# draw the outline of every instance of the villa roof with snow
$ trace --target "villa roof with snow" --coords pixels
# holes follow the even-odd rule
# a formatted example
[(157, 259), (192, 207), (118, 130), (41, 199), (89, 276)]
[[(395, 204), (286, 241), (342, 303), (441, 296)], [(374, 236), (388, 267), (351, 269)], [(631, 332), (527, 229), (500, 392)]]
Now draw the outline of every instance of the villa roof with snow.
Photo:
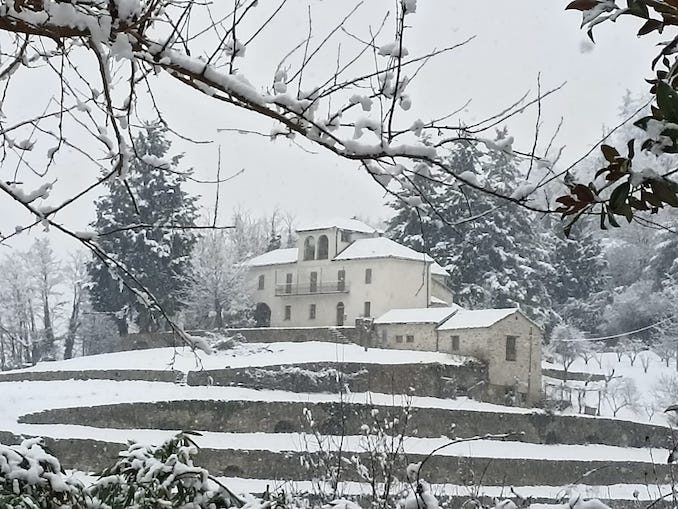
[(298, 254), (298, 248), (283, 248), (281, 249), (276, 249), (250, 259), (244, 264), (253, 267), (289, 264), (297, 262)]
[(455, 305), (448, 307), (416, 308), (404, 309), (393, 309), (388, 311), (373, 322), (376, 324), (409, 324), (424, 323), (439, 324), (443, 322), (455, 313), (460, 310), (460, 306)]
[(446, 274), (443, 268), (439, 265), (428, 255), (414, 250), (385, 237), (376, 237), (374, 238), (360, 239), (355, 241), (334, 258), (336, 260), (348, 260), (378, 258), (389, 258), (409, 260), (417, 260), (435, 264), (437, 273), (442, 275)]
[[(356, 239), (332, 260), (337, 261), (386, 258), (421, 261), (431, 264), (431, 273), (435, 275), (444, 276), (448, 275), (444, 268), (437, 263), (429, 255), (414, 250), (385, 237), (373, 237), (375, 238)], [(284, 248), (274, 250), (255, 257), (246, 262), (246, 266), (255, 267), (296, 263), (298, 259), (298, 248)]]
[(329, 229), (334, 228), (355, 232), (372, 234), (377, 233), (376, 229), (359, 220), (355, 219), (338, 218), (336, 219), (330, 219), (318, 220), (305, 223), (295, 229), (298, 232), (304, 232)]

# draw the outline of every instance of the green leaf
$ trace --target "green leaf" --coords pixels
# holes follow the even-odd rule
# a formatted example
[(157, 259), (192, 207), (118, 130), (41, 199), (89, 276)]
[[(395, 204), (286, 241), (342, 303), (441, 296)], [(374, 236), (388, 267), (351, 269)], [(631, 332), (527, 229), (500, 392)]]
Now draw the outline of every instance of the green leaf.
[(572, 190), (572, 191), (576, 196), (580, 202), (590, 203), (595, 201), (595, 196), (591, 190), (588, 187), (581, 184), (577, 184)]
[(601, 150), (605, 159), (610, 163), (614, 162), (616, 157), (619, 157), (619, 153), (616, 148), (612, 147), (613, 146), (603, 144), (602, 146), (601, 144)]
[(657, 91), (656, 95), (657, 99), (657, 104), (664, 118), (670, 122), (678, 123), (678, 95), (674, 89), (667, 83), (663, 81), (659, 81), (657, 85)]
[(648, 19), (639, 30), (637, 34), (639, 37), (650, 33), (656, 30), (661, 33), (663, 31), (664, 25), (660, 20)]
[(641, 200), (642, 200), (648, 203), (654, 207), (662, 207), (663, 205), (661, 200), (653, 194), (644, 190), (641, 190)]
[(673, 207), (678, 207), (678, 197), (676, 196), (676, 192), (670, 182), (666, 181), (655, 180), (650, 182), (653, 194), (660, 200), (665, 203)]
[(627, 199), (630, 191), (630, 185), (629, 180), (621, 184), (614, 189), (610, 197), (610, 208), (612, 212), (619, 214), (627, 203)]
[(589, 10), (595, 7), (599, 2), (599, 0), (575, 0), (568, 4), (565, 10), (575, 10), (584, 11)]
[(646, 19), (649, 18), (649, 11), (647, 6), (644, 1), (640, 0), (627, 0), (628, 11), (627, 12), (632, 15)]

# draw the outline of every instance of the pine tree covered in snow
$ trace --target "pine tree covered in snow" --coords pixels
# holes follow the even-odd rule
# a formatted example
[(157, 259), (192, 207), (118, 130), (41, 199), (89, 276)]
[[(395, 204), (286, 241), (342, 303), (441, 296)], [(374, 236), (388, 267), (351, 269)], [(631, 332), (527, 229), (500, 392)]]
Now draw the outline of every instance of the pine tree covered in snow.
[[(554, 269), (549, 263), (549, 254), (535, 216), (521, 207), (479, 192), (467, 186), (457, 186), (437, 175), (435, 179), (444, 183), (436, 183), (423, 177), (414, 183), (423, 186), (430, 201), (417, 208), (401, 201), (391, 203), (397, 214), (388, 224), (389, 236), (415, 249), (423, 249), (446, 268), (450, 274), (456, 302), (465, 307), (471, 308), (519, 306), (533, 317), (545, 321), (550, 321), (550, 298), (545, 286), (556, 277)], [(508, 156), (496, 151), (483, 154), (470, 145), (450, 152), (448, 163), (459, 174), (488, 187), (510, 194), (521, 179), (520, 171)]]
[[(135, 142), (136, 157), (132, 159), (127, 179), (131, 194), (119, 178), (107, 183), (107, 193), (96, 202), (97, 218), (92, 227), (99, 233), (98, 244), (128, 268), (134, 275), (156, 298), (167, 314), (172, 315), (180, 308), (179, 294), (184, 287), (190, 252), (195, 242), (195, 233), (182, 227), (194, 225), (197, 217), (196, 198), (190, 196), (181, 188), (187, 177), (176, 170), (180, 157), (176, 156), (169, 160), (163, 159), (171, 147), (160, 128), (149, 127), (139, 134)], [(92, 281), (91, 298), (96, 311), (115, 313), (120, 333), (125, 335), (129, 319), (134, 316), (141, 331), (158, 329), (156, 319), (128, 288), (112, 275), (101, 260), (94, 258), (88, 266)]]
[(551, 260), (557, 276), (549, 287), (553, 303), (561, 319), (566, 323), (584, 331), (594, 331), (598, 329), (601, 315), (611, 296), (608, 289), (609, 277), (608, 269), (601, 242), (585, 225), (576, 225), (571, 231), (569, 237), (565, 237), (560, 226), (549, 221), (547, 225), (552, 233), (552, 241)]

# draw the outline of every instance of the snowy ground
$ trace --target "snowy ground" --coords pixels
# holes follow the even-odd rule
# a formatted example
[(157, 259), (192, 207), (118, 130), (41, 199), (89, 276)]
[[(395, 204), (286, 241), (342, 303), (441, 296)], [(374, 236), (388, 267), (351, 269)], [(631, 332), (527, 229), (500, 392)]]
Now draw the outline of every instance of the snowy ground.
[[(649, 350), (640, 354), (632, 367), (629, 359), (626, 355), (619, 361), (617, 355), (612, 352), (600, 353), (598, 359), (590, 359), (587, 365), (582, 358), (577, 358), (568, 371), (575, 372), (595, 373), (610, 376), (627, 378), (633, 380), (638, 390), (635, 408), (623, 408), (617, 412), (617, 418), (663, 425), (668, 424), (666, 417), (660, 409), (650, 418), (647, 409), (654, 401), (654, 390), (662, 376), (677, 376), (675, 359), (672, 360), (669, 367), (654, 353)], [(598, 390), (604, 386), (604, 382), (580, 382), (568, 381), (568, 386), (579, 389), (587, 388), (585, 404), (592, 407), (598, 407)], [(613, 417), (613, 412), (610, 402), (603, 396), (601, 406), (601, 415), (607, 417)], [(573, 391), (572, 398), (573, 407), (568, 412), (577, 412), (578, 408), (576, 391)], [(542, 367), (562, 370), (562, 365), (544, 362)], [(544, 382), (559, 386), (560, 380), (544, 377)], [(646, 373), (641, 362), (643, 355), (647, 359), (648, 369)], [(678, 393), (676, 396), (678, 404)]]
[[(450, 484), (434, 484), (430, 486), (432, 492), (438, 497), (446, 495), (463, 497), (476, 496), (484, 496), (501, 499), (513, 497), (515, 492), (523, 498), (532, 498), (553, 500), (568, 499), (571, 494), (579, 494), (586, 498), (596, 498), (612, 500), (626, 500), (653, 501), (671, 491), (671, 485), (629, 484), (601, 485), (590, 485), (580, 484), (560, 486), (474, 486)], [(288, 493), (313, 493), (318, 491), (319, 485), (313, 481), (295, 480), (282, 481), (270, 479), (255, 479), (235, 477), (216, 477), (219, 481), (237, 494), (263, 493), (268, 490), (271, 494), (281, 491)], [(340, 496), (355, 496), (371, 494), (371, 486), (364, 483), (352, 482), (342, 482)], [(96, 481), (95, 477), (78, 472), (67, 472), (87, 485)], [(392, 489), (395, 494), (406, 494), (412, 487), (407, 484), (402, 484)], [(332, 491), (330, 486), (324, 488), (327, 493)]]
[[(317, 393), (309, 394), (230, 387), (194, 387), (158, 382), (91, 380), (63, 380), (65, 381), (0, 382), (0, 430), (29, 435), (38, 435), (59, 438), (93, 438), (123, 444), (130, 440), (157, 444), (176, 432), (172, 430), (122, 430), (73, 425), (43, 425), (21, 424), (17, 421), (22, 415), (48, 409), (134, 402), (185, 400), (330, 402), (339, 401), (340, 395)], [(170, 348), (108, 354), (57, 362), (41, 363), (24, 371), (120, 370), (131, 369), (161, 370), (171, 368), (183, 371), (218, 368), (333, 361), (393, 364), (419, 362), (460, 363), (464, 359), (439, 353), (370, 349), (366, 352), (358, 345), (315, 343), (243, 344), (230, 351), (208, 356), (200, 354), (198, 365), (193, 353), (187, 350)], [(526, 459), (546, 459), (560, 461), (587, 459), (593, 461), (654, 463), (665, 460), (668, 451), (660, 449), (627, 448), (599, 445), (551, 445), (481, 440), (451, 446), (440, 451), (439, 455)], [(198, 446), (217, 449), (267, 450), (276, 452), (314, 450), (318, 445), (313, 438), (302, 434), (232, 433), (206, 432), (197, 439)], [(625, 357), (620, 364), (614, 354), (605, 354), (602, 369), (593, 360), (587, 365), (578, 359), (571, 371), (608, 373), (615, 368), (615, 375), (630, 377), (635, 380), (642, 397), (648, 397), (660, 373), (673, 372), (653, 356), (647, 375), (638, 361), (633, 368)], [(667, 491), (667, 487), (636, 485), (578, 486), (577, 490), (585, 496), (631, 500), (650, 500)], [(495, 405), (462, 398), (456, 400), (414, 397), (410, 403), (415, 407), (522, 413), (534, 410)], [(268, 484), (272, 489), (282, 484), (271, 480), (224, 478), (228, 485), (238, 492), (262, 492)], [(523, 486), (514, 489), (519, 495), (553, 499), (567, 495), (569, 487)], [(410, 438), (405, 441), (405, 452), (412, 454), (425, 454), (448, 441), (444, 438)], [(354, 393), (349, 396), (351, 402), (384, 405), (403, 405), (402, 397), (383, 394)], [(468, 496), (472, 487), (452, 485), (433, 486), (435, 493)], [(364, 451), (364, 436), (344, 437), (343, 449), (349, 451)], [(284, 487), (302, 492), (314, 490), (310, 482), (283, 482)], [(489, 487), (480, 488), (480, 493), (495, 496), (510, 495), (505, 487)], [(623, 409), (618, 416), (635, 420), (647, 420), (647, 416)], [(366, 493), (366, 486), (348, 482), (346, 492), (353, 494)], [(545, 367), (559, 368), (546, 362)], [(331, 442), (338, 437), (324, 437)], [(608, 408), (603, 414), (612, 415)]]
[(63, 361), (41, 362), (32, 367), (13, 372), (32, 371), (36, 372), (51, 371), (108, 370), (160, 370), (173, 369), (185, 372), (202, 368), (207, 370), (228, 368), (321, 362), (347, 362), (379, 364), (434, 363), (458, 365), (464, 362), (467, 358), (438, 352), (428, 352), (370, 348), (366, 350), (358, 345), (322, 342), (281, 342), (277, 343), (242, 343), (230, 350), (216, 352), (210, 355), (200, 352), (195, 353), (187, 348), (163, 348), (104, 354), (77, 358)]
[[(185, 400), (189, 399), (322, 402), (339, 401), (339, 395), (327, 394), (301, 394), (282, 391), (262, 391), (232, 387), (193, 387), (157, 382), (91, 380), (87, 381), (66, 380), (68, 381), (12, 382), (0, 382), (0, 429), (20, 434), (48, 436), (56, 438), (89, 438), (121, 443), (133, 439), (145, 443), (158, 443), (172, 435), (174, 431), (152, 430), (121, 430), (72, 425), (48, 425), (22, 424), (18, 422), (20, 416), (45, 409), (145, 401)], [(598, 445), (549, 445), (485, 440), (458, 445), (441, 451), (442, 455), (508, 458), (550, 459), (555, 461), (586, 458), (591, 460), (652, 462), (654, 458), (666, 456), (667, 451), (661, 450), (626, 448)], [(273, 434), (259, 433), (241, 434), (206, 432), (198, 441), (199, 446), (220, 449), (262, 449), (276, 452), (302, 450), (309, 446), (300, 434)], [(502, 412), (530, 412), (528, 409), (504, 407), (461, 398), (455, 400), (414, 397), (412, 403), (415, 407), (479, 410)], [(406, 452), (424, 454), (447, 442), (445, 438), (436, 439), (407, 438)], [(402, 404), (402, 400), (391, 395), (357, 393), (350, 395), (351, 402), (370, 403), (385, 405)], [(345, 448), (360, 452), (362, 437), (348, 437)]]

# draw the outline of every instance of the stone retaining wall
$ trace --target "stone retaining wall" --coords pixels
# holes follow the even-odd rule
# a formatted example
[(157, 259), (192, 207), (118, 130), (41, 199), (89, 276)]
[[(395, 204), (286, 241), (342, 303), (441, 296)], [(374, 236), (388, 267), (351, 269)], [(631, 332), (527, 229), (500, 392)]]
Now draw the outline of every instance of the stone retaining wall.
[(351, 392), (365, 392), (369, 391), (390, 394), (408, 394), (441, 398), (448, 398), (471, 393), (476, 397), (482, 398), (484, 386), (483, 382), (486, 378), (486, 369), (481, 363), (471, 362), (459, 366), (434, 363), (426, 364), (410, 364), (388, 365), (376, 364), (323, 362), (294, 365), (236, 368), (190, 372), (187, 379), (189, 385), (243, 386), (264, 389), (272, 389), (296, 392), (329, 392), (336, 393), (347, 388)]
[[(605, 379), (605, 376), (601, 374), (590, 373), (580, 372), (567, 372), (567, 380), (578, 381), (601, 381)], [(543, 376), (549, 377), (561, 380), (565, 380), (565, 375), (564, 371), (559, 369), (543, 368), (542, 373)]]
[[(355, 404), (321, 403), (236, 401), (174, 401), (153, 403), (130, 403), (78, 408), (54, 409), (24, 416), (20, 422), (36, 424), (75, 424), (106, 428), (137, 429), (187, 429), (222, 432), (299, 432), (309, 429), (302, 415), (305, 408), (311, 411), (317, 430), (323, 434), (341, 435), (342, 420), (345, 434), (360, 435), (362, 423), (373, 423), (372, 408), (378, 408), (380, 418), (403, 417), (403, 410), (398, 408)], [(556, 415), (541, 413), (504, 413), (428, 408), (410, 408), (411, 418), (407, 433), (423, 437), (457, 436), (462, 437), (522, 431), (522, 437), (515, 439), (533, 443), (554, 444), (583, 444), (590, 443), (629, 447), (671, 447), (671, 433), (668, 428), (619, 420)]]
[[(341, 327), (327, 327), (253, 328), (249, 328), (227, 329), (226, 335), (233, 335), (237, 333), (242, 334), (248, 342), (272, 343), (277, 342), (300, 342), (315, 341), (335, 343), (336, 342), (349, 342), (360, 344), (360, 332), (355, 327), (349, 326), (343, 326)], [(338, 331), (341, 335), (336, 334)]]
[(127, 380), (149, 381), (156, 382), (175, 382), (178, 377), (182, 376), (182, 372), (170, 370), (161, 371), (141, 370), (79, 370), (77, 371), (39, 371), (14, 372), (0, 373), (0, 382), (19, 381), (35, 381), (72, 380), (88, 380), (92, 379), (101, 380), (112, 380), (116, 381)]
[[(423, 475), (427, 481), (435, 483), (499, 485), (504, 486), (528, 484), (558, 486), (580, 482), (585, 478), (588, 485), (607, 485), (623, 483), (670, 483), (670, 465), (654, 465), (647, 463), (584, 461), (569, 461), (473, 458), (435, 456), (427, 462)], [(196, 464), (206, 468), (214, 475), (233, 476), (248, 478), (297, 480), (311, 478), (314, 472), (304, 468), (302, 459), (309, 456), (304, 453), (275, 453), (268, 451), (252, 451), (201, 449), (196, 458)], [(46, 445), (61, 461), (64, 468), (93, 472), (100, 471), (114, 462), (119, 451), (125, 449), (125, 445), (84, 439), (45, 439)], [(360, 480), (354, 468), (344, 464), (343, 475), (344, 480)], [(405, 458), (401, 459), (394, 471), (398, 477), (405, 469)], [(18, 437), (12, 442), (6, 439), (12, 435), (0, 433), (0, 439), (3, 443), (18, 443)], [(407, 462), (421, 461), (424, 457), (417, 455), (408, 455)], [(361, 461), (369, 466), (369, 458), (364, 454), (359, 454)]]

